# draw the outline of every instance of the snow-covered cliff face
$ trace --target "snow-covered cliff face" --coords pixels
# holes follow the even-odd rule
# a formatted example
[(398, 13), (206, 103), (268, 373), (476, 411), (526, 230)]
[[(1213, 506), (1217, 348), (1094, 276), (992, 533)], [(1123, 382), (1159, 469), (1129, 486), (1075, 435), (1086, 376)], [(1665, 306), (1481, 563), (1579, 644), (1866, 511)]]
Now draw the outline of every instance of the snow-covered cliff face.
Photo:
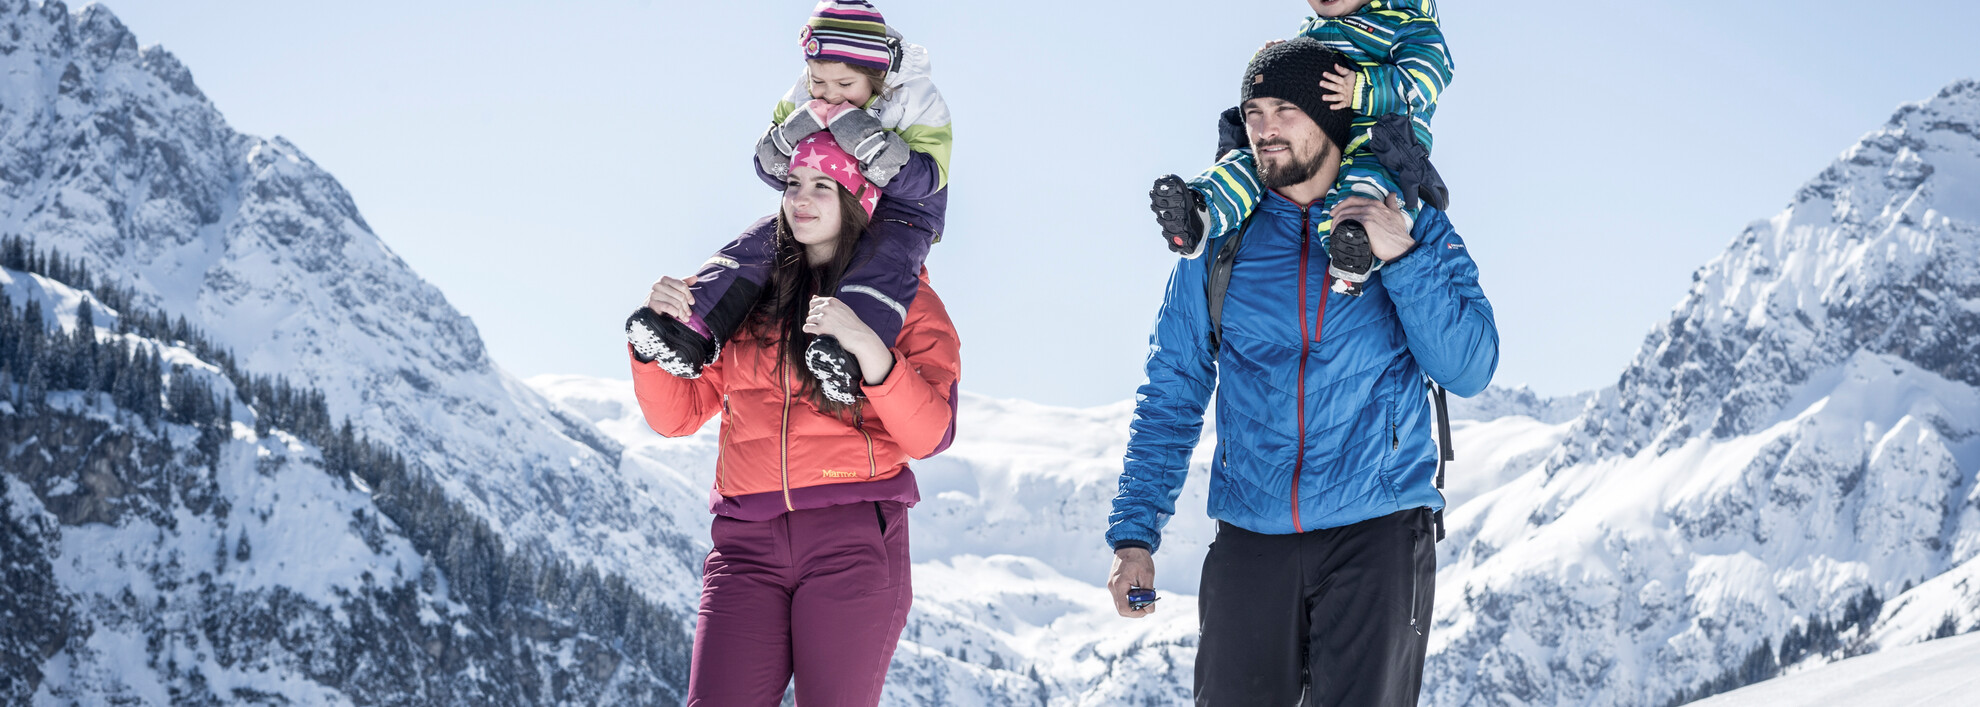
[(1782, 214), (1751, 226), (1697, 275), (1691, 293), (1650, 337), (1615, 387), (1600, 392), (1550, 456), (1453, 511), (1441, 569), (1426, 698), (1438, 705), (1658, 705), (1770, 676), (1782, 670), (1975, 628), (1980, 622), (1980, 586), (1947, 578), (1980, 571), (1980, 499), (1973, 480), (1980, 465), (1980, 83), (1961, 80), (1923, 103), (1906, 105), (1802, 189)]
[(1778, 421), (1801, 387), (1861, 353), (1895, 356), (1947, 381), (1980, 386), (1980, 270), (1975, 234), (1980, 222), (1980, 87), (1971, 80), (1952, 84), (1931, 100), (1902, 107), (1885, 126), (1866, 136), (1799, 191), (1783, 213), (1748, 227), (1726, 252), (1695, 273), (1693, 289), (1668, 321), (1653, 331), (1617, 385), (1583, 421), (1553, 467), (1644, 451), (1668, 452), (1696, 438), (1724, 439), (1756, 432)]
[(561, 704), (656, 703), (680, 699), (692, 620), (656, 606), (623, 584), (552, 556), (507, 552), (485, 523), (415, 473), (320, 424), (302, 436), (273, 424), (279, 403), (250, 397), (199, 333), (180, 329), (161, 339), (153, 313), (120, 311), (49, 276), (0, 268), (0, 579), (0, 704)]
[(72, 12), (59, 1), (0, 0), (0, 232), (23, 234), (70, 254), (139, 293), (141, 303), (187, 319), (236, 353), (248, 372), (285, 375), (325, 392), (333, 418), (351, 417), (359, 430), (399, 451), (516, 546), (533, 546), (626, 578), (650, 596), (678, 606), (693, 594), (706, 536), (676, 514), (695, 506), (619, 477), (617, 448), (587, 425), (567, 418), (491, 362), (473, 325), (381, 242), (338, 182), (286, 141), (237, 134), (195, 85), (187, 68), (159, 46), (144, 48), (108, 9), (96, 4)]

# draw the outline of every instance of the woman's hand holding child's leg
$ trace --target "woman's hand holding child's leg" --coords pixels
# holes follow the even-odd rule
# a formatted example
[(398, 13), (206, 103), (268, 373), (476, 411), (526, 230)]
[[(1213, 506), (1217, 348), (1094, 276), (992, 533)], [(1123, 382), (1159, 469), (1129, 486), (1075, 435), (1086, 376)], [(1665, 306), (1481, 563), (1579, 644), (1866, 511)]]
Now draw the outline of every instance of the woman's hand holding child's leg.
[(814, 297), (803, 330), (814, 335), (835, 337), (846, 352), (857, 358), (864, 383), (876, 386), (885, 381), (893, 363), (892, 351), (867, 324), (845, 303), (834, 297)]

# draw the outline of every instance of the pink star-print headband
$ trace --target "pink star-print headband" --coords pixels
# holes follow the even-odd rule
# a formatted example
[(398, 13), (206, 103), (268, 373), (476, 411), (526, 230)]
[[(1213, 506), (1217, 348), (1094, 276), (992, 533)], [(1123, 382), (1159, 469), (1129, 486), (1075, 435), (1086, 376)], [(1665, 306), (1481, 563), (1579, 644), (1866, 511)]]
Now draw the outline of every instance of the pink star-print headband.
[(820, 131), (800, 141), (793, 152), (791, 165), (793, 169), (801, 167), (815, 169), (831, 177), (847, 190), (856, 196), (870, 219), (881, 196), (881, 189), (868, 181), (860, 171), (857, 160), (841, 148), (828, 132)]

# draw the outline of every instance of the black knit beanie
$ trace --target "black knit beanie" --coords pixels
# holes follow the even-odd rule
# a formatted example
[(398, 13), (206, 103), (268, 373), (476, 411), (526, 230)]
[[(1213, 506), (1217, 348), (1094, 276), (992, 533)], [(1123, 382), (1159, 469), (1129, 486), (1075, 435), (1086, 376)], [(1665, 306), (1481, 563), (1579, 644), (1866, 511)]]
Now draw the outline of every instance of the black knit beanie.
[(1347, 147), (1354, 115), (1351, 109), (1332, 110), (1324, 98), (1328, 90), (1320, 84), (1322, 77), (1339, 65), (1355, 71), (1357, 65), (1344, 54), (1328, 48), (1318, 41), (1307, 37), (1300, 37), (1267, 47), (1256, 54), (1247, 67), (1241, 90), (1240, 104), (1255, 98), (1278, 98), (1292, 103), (1304, 111), (1342, 151)]

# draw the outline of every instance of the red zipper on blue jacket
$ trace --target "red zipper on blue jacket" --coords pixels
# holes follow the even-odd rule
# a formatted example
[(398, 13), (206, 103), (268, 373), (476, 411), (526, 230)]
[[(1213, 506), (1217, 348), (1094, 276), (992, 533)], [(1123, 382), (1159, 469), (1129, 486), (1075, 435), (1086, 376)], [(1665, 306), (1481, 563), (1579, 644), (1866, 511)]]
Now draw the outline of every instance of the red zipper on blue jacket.
[(1318, 311), (1309, 337), (1306, 314), (1306, 301), (1311, 232), (1310, 205), (1302, 208), (1300, 264), (1298, 268), (1298, 304), (1302, 342), (1297, 384), (1296, 417), (1298, 426), (1297, 453), (1291, 485), (1291, 515), (1296, 534), (1304, 531), (1300, 520), (1298, 487), (1303, 466), (1306, 426), (1304, 417), (1306, 370), (1307, 359), (1312, 344), (1320, 340), (1328, 297), (1331, 287), (1331, 273), (1325, 275)]

